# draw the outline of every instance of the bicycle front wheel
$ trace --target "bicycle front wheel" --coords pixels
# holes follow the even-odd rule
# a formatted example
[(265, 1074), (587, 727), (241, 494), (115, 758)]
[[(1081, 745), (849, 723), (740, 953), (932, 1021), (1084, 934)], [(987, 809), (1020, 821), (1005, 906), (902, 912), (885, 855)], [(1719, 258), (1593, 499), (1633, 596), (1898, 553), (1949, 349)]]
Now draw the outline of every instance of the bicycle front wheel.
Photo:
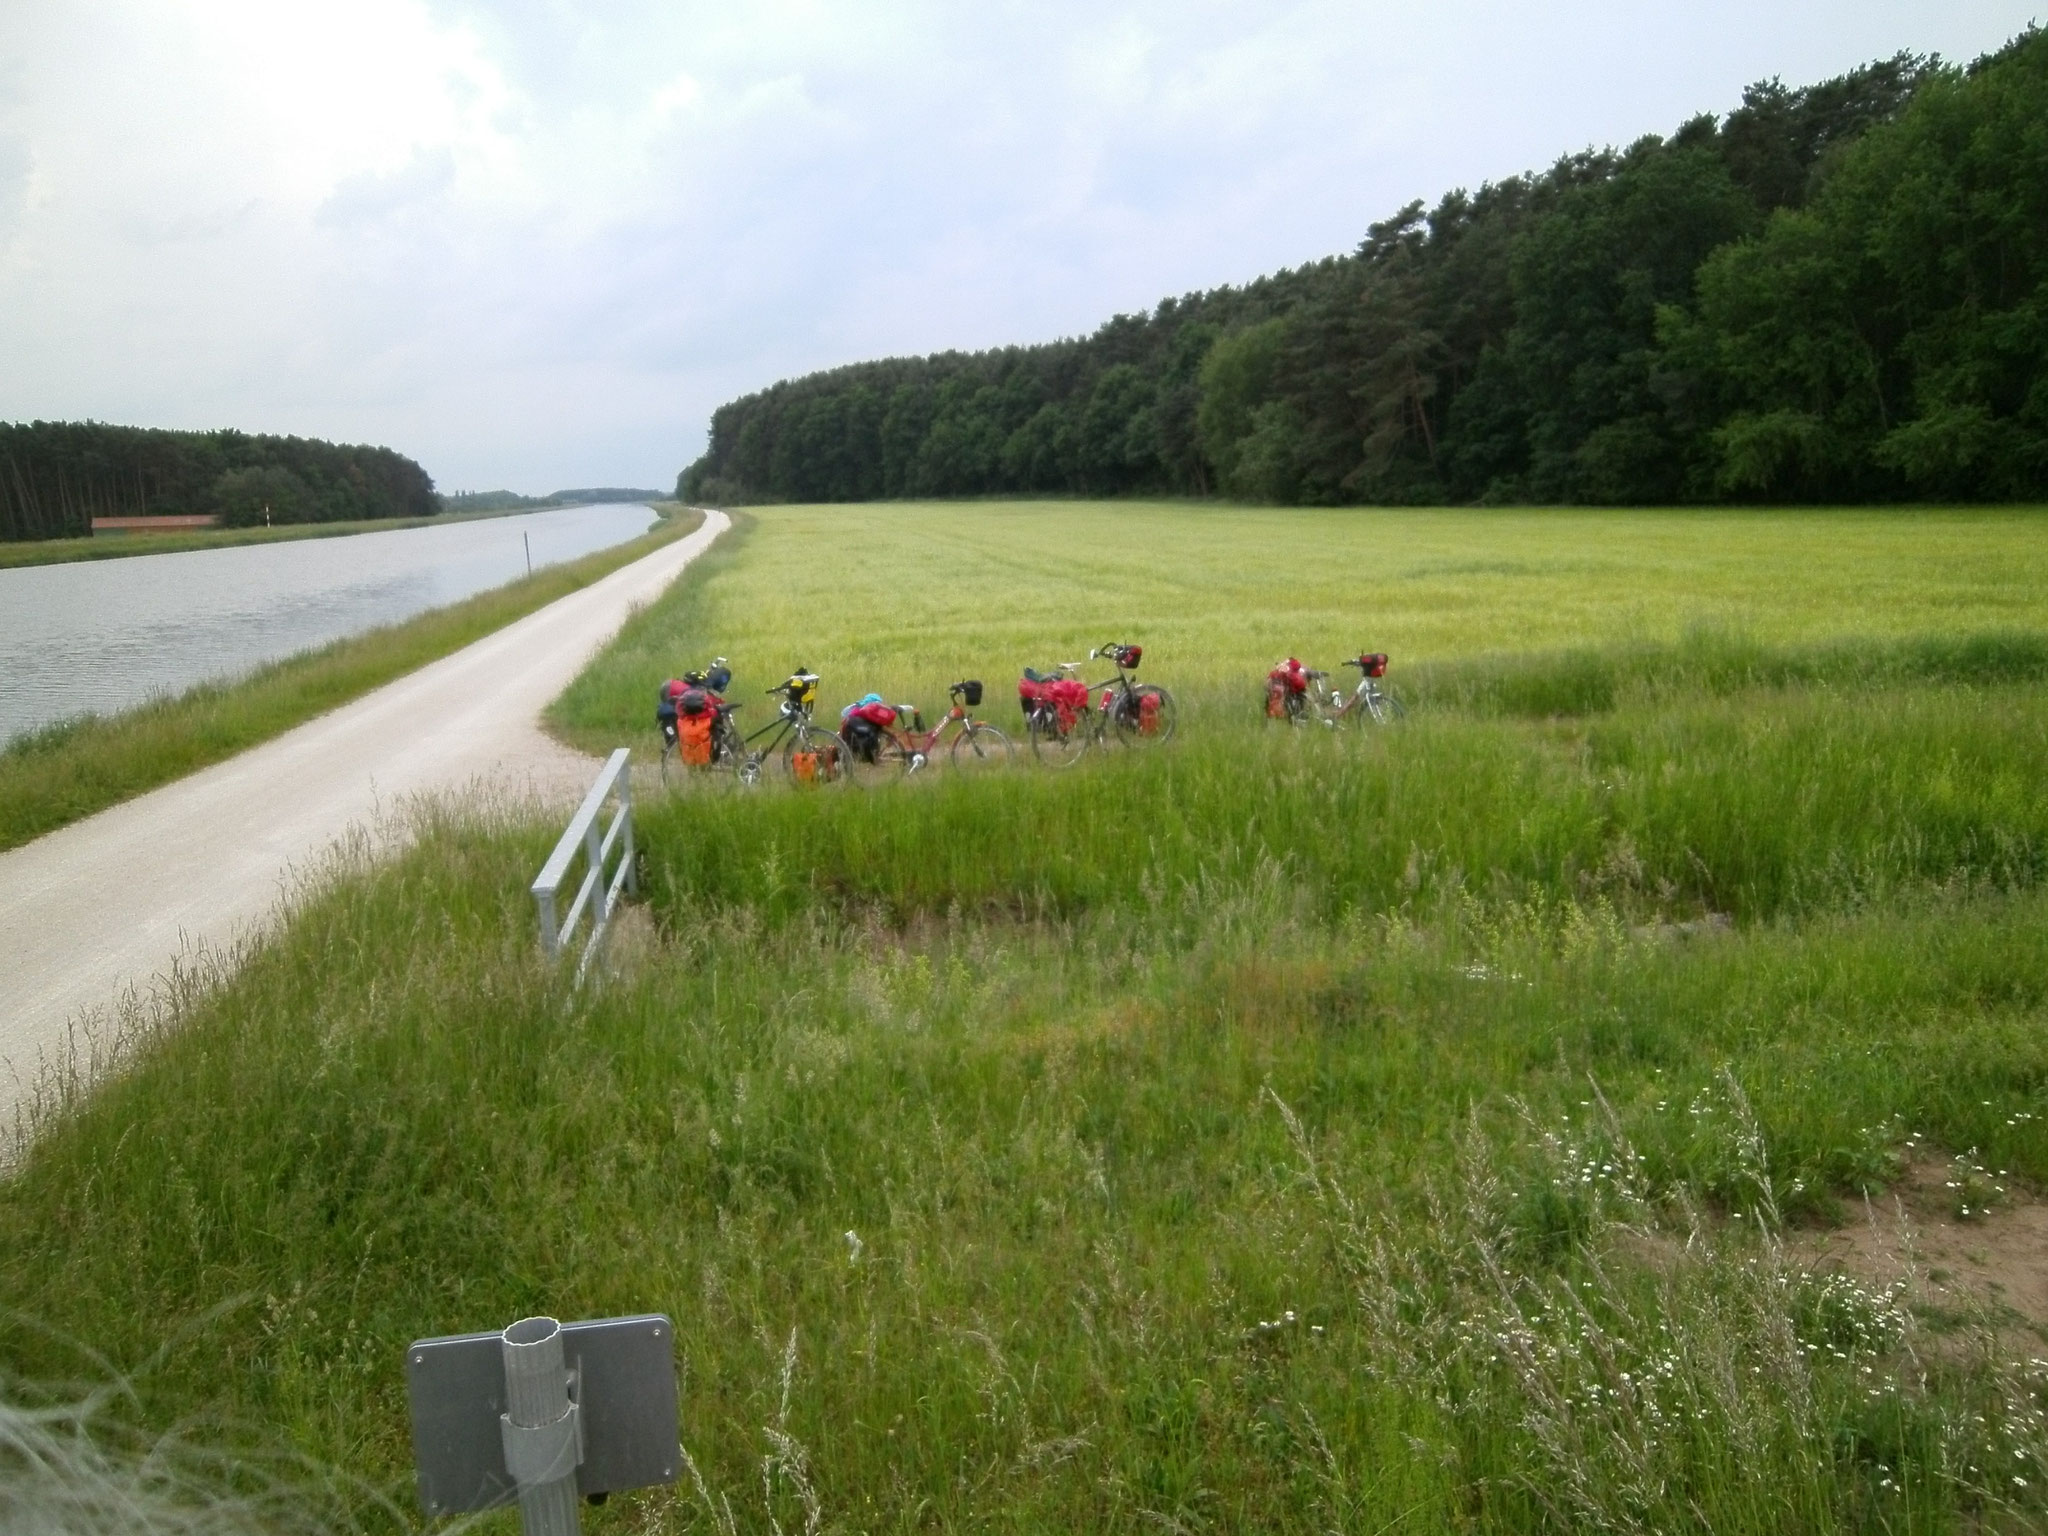
[(1118, 740), (1128, 746), (1148, 746), (1163, 743), (1172, 737), (1176, 723), (1176, 709), (1171, 696), (1166, 690), (1155, 685), (1139, 685), (1112, 705), (1112, 721)]
[(1087, 748), (1089, 724), (1085, 719), (1079, 718), (1063, 729), (1056, 711), (1049, 709), (1033, 710), (1027, 719), (1026, 734), (1034, 760), (1043, 765), (1056, 768), (1067, 767), (1078, 761)]
[(1008, 737), (993, 725), (973, 721), (955, 740), (950, 751), (950, 760), (955, 768), (979, 771), (1008, 766), (1014, 761), (1014, 749)]
[(1404, 705), (1393, 695), (1375, 690), (1365, 701), (1372, 720), (1380, 724), (1392, 724), (1404, 719), (1407, 713)]

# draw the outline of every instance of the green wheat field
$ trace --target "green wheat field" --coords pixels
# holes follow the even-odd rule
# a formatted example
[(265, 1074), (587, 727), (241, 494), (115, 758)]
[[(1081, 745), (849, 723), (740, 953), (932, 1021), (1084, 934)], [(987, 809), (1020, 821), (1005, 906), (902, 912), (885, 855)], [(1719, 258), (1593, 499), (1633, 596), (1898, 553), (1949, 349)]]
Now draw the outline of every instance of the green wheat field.
[[(560, 820), (514, 803), (419, 807), (410, 852), (340, 857), (233, 975), (194, 978), (164, 1015), (87, 1043), (118, 1069), (95, 1089), (53, 1083), (19, 1172), (0, 1187), (0, 1374), (63, 1399), (117, 1380), (103, 1417), (208, 1498), (331, 1529), (414, 1525), (402, 1350), (416, 1336), (653, 1309), (676, 1319), (686, 1477), (584, 1513), (591, 1532), (2021, 1531), (2048, 1525), (2048, 1344), (2024, 1311), (1932, 1306), (1910, 1288), (1809, 1263), (1818, 1236), (1888, 1215), (1914, 1181), (1993, 1224), (2048, 1186), (2048, 516), (2033, 511), (1290, 512), (1160, 504), (970, 504), (757, 508), (557, 702), (554, 728), (583, 748), (635, 747), (646, 910), (580, 993), (538, 960), (527, 889)], [(1046, 770), (811, 791), (710, 781), (663, 794), (651, 774), (655, 684), (724, 654), (754, 724), (798, 663), (824, 675), (821, 715), (871, 689), (938, 709), (956, 677), (989, 683), (983, 715), (1019, 735), (1014, 678), (1110, 640), (1136, 641), (1183, 711), (1175, 741)], [(1396, 729), (1289, 731), (1261, 719), (1260, 679), (1285, 654), (1326, 666), (1381, 649), (1410, 716)]]

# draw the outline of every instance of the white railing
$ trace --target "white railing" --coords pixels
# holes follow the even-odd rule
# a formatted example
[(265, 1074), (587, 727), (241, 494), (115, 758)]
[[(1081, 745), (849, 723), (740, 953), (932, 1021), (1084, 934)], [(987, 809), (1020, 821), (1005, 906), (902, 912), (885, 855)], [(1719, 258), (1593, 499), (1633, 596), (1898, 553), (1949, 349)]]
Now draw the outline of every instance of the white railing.
[[(577, 964), (576, 979), (579, 983), (600, 946), (611, 919), (623, 896), (638, 893), (627, 748), (618, 748), (612, 754), (531, 887), (537, 905), (542, 948), (549, 961), (558, 960), (587, 911), (592, 915), (591, 927)], [(566, 912), (557, 919), (559, 895), (580, 852), (586, 869)], [(608, 827), (600, 831), (600, 818), (608, 799), (616, 797), (617, 809)], [(621, 853), (614, 875), (605, 876), (614, 852)]]

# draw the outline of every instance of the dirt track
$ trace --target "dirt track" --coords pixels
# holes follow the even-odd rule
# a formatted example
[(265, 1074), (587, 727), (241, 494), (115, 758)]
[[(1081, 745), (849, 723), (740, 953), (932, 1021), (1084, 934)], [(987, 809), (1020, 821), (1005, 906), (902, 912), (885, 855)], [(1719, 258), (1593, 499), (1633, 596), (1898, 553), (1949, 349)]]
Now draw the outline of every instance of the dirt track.
[(0, 856), (0, 1128), (46, 1064), (63, 1057), (75, 1021), (101, 1019), (129, 991), (146, 998), (176, 961), (228, 951), (269, 919), (295, 871), (311, 866), (355, 825), (365, 825), (409, 796), (480, 783), (535, 790), (574, 804), (598, 766), (545, 737), (537, 716), (615, 632), (633, 604), (653, 599), (730, 524), (715, 511), (693, 533), (447, 657), (257, 748)]

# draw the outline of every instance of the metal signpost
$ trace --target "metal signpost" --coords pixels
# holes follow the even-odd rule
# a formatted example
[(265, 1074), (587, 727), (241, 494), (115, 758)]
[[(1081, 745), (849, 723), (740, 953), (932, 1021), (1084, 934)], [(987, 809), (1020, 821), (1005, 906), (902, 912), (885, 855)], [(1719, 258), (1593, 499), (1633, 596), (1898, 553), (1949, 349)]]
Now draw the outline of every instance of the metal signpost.
[(418, 1340), (407, 1350), (407, 1373), (420, 1503), (430, 1517), (519, 1504), (525, 1536), (577, 1536), (580, 1497), (599, 1502), (610, 1493), (675, 1481), (680, 1457), (672, 1324), (664, 1315), (647, 1315), (561, 1324), (547, 1317), (526, 1318), (501, 1331)]

